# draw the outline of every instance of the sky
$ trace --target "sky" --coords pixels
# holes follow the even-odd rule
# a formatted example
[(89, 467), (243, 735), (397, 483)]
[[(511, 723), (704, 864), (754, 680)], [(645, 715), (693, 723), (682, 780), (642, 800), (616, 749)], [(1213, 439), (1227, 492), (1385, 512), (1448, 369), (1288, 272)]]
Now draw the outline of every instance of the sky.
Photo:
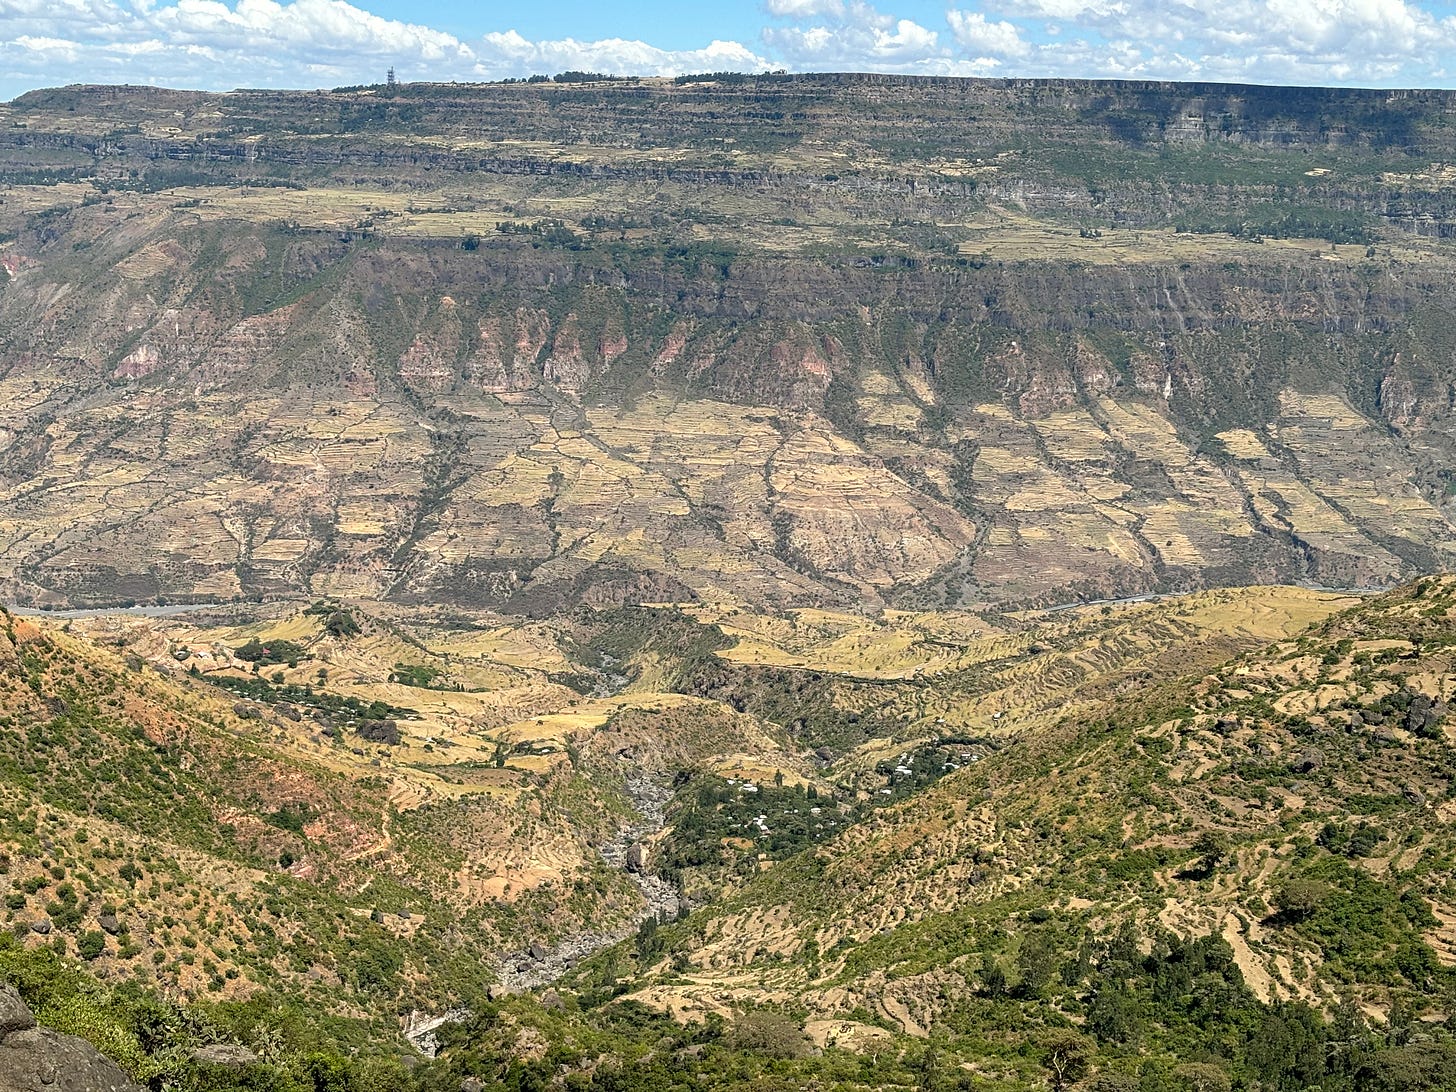
[(313, 88), (381, 82), (391, 65), (402, 81), (480, 81), (581, 69), (627, 75), (666, 75), (711, 71), (871, 71), (955, 75), (1157, 79), (1389, 87), (1456, 87), (1456, 0), (940, 0), (633, 0), (539, 0), (508, 3), (489, 0), (0, 0), (0, 100), (39, 87), (76, 83), (136, 83), (215, 90), (249, 87)]

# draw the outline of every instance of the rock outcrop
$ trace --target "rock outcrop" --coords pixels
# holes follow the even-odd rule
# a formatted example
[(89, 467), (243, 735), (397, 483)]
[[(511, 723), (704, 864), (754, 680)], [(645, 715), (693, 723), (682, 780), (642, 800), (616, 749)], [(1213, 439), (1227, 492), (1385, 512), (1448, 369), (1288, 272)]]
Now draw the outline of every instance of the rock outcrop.
[(29, 1008), (12, 985), (2, 985), (0, 989), (0, 1092), (143, 1092), (117, 1065), (83, 1039), (38, 1026)]

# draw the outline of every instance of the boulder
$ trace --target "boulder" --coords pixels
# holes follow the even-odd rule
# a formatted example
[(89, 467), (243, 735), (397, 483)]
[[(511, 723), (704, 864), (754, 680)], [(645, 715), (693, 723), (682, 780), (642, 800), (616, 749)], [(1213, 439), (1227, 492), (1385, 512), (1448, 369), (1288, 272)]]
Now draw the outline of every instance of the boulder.
[(109, 934), (114, 935), (118, 934), (121, 930), (121, 926), (119, 920), (115, 914), (107, 912), (99, 915), (97, 921), (100, 928)]
[(1440, 734), (1435, 731), (1443, 719), (1447, 711), (1445, 703), (1434, 700), (1423, 694), (1418, 693), (1413, 696), (1407, 711), (1407, 728), (1418, 735), (1433, 737)]
[(198, 1063), (239, 1069), (258, 1064), (259, 1058), (253, 1051), (240, 1045), (234, 1044), (219, 1043), (196, 1048), (192, 1053), (192, 1058)]
[(646, 863), (646, 848), (641, 842), (631, 844), (626, 853), (626, 868), (629, 872), (638, 873), (645, 871)]
[(1422, 693), (1410, 693), (1409, 703), (1407, 707), (1407, 726), (1413, 730), (1423, 722), (1433, 703), (1430, 697)]
[(13, 987), (0, 984), (0, 1092), (143, 1092), (122, 1070), (85, 1040), (36, 1026), (33, 1015)]
[(1299, 754), (1299, 756), (1290, 763), (1290, 769), (1298, 773), (1309, 773), (1319, 769), (1325, 764), (1326, 758), (1323, 752), (1317, 748), (1308, 748)]
[(28, 1030), (36, 1026), (34, 1017), (13, 986), (7, 985), (0, 986), (0, 1040), (16, 1031)]

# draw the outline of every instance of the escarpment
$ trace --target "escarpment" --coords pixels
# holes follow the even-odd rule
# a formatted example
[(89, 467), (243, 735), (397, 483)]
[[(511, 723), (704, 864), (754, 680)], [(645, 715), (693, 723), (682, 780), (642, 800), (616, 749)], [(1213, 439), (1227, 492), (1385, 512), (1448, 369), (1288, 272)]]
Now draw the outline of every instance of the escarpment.
[(66, 88), (29, 94), (0, 110), (4, 285), (0, 289), (0, 587), (13, 600), (42, 603), (328, 594), (467, 603), (530, 613), (570, 601), (691, 600), (831, 606), (861, 600), (910, 606), (1047, 603), (1258, 581), (1375, 586), (1448, 565), (1453, 549), (1451, 451), (1456, 268), (1449, 251), (1453, 127), (1450, 95), (1179, 85), (808, 76), (202, 94), (135, 88)]

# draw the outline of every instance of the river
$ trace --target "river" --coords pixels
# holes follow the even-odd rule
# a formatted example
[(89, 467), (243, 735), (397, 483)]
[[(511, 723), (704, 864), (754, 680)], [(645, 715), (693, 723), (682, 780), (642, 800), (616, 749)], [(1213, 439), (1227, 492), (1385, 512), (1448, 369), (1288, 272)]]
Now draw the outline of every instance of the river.
[(60, 620), (89, 618), (111, 615), (127, 615), (158, 618), (174, 616), (196, 611), (221, 607), (228, 604), (175, 604), (165, 605), (98, 608), (52, 609), (35, 608), (6, 605), (5, 609), (15, 616)]

